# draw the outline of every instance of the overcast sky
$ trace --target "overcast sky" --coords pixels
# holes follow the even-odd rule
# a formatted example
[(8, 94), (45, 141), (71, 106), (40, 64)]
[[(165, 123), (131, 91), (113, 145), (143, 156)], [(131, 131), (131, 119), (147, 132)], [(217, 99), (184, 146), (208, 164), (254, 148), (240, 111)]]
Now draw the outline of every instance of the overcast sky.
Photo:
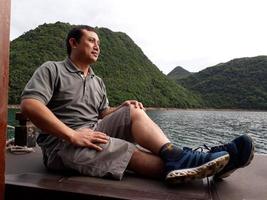
[(93, 26), (104, 27), (108, 28), (114, 31), (124, 32), (131, 37), (134, 41), (143, 51), (148, 58), (161, 70), (166, 74), (172, 70), (175, 66), (181, 66), (187, 70), (192, 72), (196, 72), (208, 67), (222, 62), (226, 62), (234, 58), (245, 57), (250, 57), (260, 55), (267, 55), (267, 1), (265, 0), (11, 0), (11, 41), (26, 32), (44, 23), (53, 23), (58, 21), (65, 22), (72, 24), (85, 24)]

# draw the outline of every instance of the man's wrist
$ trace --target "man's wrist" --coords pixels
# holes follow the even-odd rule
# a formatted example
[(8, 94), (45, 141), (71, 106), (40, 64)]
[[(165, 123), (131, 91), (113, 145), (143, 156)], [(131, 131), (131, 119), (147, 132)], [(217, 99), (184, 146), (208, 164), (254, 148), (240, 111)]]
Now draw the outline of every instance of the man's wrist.
[(75, 131), (74, 130), (70, 130), (67, 135), (67, 138), (66, 138), (68, 142), (73, 143), (74, 143)]

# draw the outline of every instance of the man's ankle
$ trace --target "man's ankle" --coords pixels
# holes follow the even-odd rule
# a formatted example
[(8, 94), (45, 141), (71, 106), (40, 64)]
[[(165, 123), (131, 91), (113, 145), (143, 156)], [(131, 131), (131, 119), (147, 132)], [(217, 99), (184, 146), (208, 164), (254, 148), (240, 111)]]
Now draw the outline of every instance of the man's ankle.
[(164, 144), (161, 148), (159, 152), (159, 155), (164, 161), (173, 160), (177, 159), (182, 152), (183, 150), (177, 147), (171, 143), (168, 143)]

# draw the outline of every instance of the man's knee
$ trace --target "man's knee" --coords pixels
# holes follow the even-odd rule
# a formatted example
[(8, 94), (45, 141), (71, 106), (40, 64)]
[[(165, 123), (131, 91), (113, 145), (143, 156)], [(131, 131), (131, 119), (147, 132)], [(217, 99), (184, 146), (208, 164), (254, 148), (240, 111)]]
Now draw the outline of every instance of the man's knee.
[(146, 114), (143, 109), (140, 108), (135, 106), (135, 105), (132, 104), (128, 107), (130, 107), (130, 113), (131, 119), (140, 117), (142, 115)]

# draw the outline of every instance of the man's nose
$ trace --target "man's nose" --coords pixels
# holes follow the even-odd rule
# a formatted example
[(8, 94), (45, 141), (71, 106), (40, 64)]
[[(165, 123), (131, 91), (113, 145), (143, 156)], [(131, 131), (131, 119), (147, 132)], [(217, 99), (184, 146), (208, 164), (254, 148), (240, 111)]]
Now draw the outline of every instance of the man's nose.
[(99, 45), (97, 44), (95, 44), (93, 48), (95, 48), (93, 49), (99, 51), (100, 49)]

